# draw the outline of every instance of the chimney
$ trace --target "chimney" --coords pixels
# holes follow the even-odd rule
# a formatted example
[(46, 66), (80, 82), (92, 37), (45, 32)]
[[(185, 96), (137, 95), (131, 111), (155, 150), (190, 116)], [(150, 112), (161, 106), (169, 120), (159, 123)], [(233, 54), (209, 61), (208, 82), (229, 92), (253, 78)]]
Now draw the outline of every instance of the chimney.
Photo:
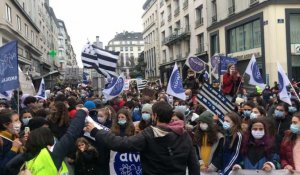
[(96, 43), (99, 43), (99, 36), (96, 36)]

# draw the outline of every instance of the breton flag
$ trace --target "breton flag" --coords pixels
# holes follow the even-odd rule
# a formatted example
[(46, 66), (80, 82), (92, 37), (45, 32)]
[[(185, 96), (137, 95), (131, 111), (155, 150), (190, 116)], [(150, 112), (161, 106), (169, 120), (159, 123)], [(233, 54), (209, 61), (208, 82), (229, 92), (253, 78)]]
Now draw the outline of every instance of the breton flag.
[(12, 41), (0, 47), (0, 92), (3, 92), (19, 88), (20, 83), (19, 82), (18, 63), (18, 56), (17, 49), (18, 51), (17, 41)]
[(45, 83), (44, 78), (42, 78), (39, 88), (37, 95), (35, 97), (43, 99), (46, 99), (46, 95), (45, 91), (46, 91), (45, 87)]
[(137, 79), (136, 81), (137, 83), (137, 87), (139, 91), (143, 89), (145, 89), (146, 85), (147, 87), (148, 80)]
[(201, 89), (199, 94), (197, 94), (197, 98), (198, 102), (208, 110), (209, 110), (216, 115), (218, 115), (223, 122), (225, 114), (234, 110), (234, 106), (233, 105), (221, 92), (216, 90), (210, 85), (206, 82), (204, 82)]
[(82, 51), (81, 56), (84, 68), (93, 69), (97, 70), (97, 72), (103, 75), (107, 78), (114, 77), (119, 77), (116, 73), (117, 62), (119, 54), (118, 52), (106, 51), (108, 50), (101, 49), (96, 46), (89, 43), (87, 43), (84, 47)]
[(289, 104), (290, 106), (291, 104), (291, 100), (287, 91), (287, 88), (286, 87), (290, 85), (290, 82), (284, 71), (282, 67), (278, 62), (277, 64), (278, 72), (278, 76), (279, 92), (279, 96), (280, 100)]
[(181, 78), (179, 70), (177, 64), (175, 63), (171, 76), (169, 80), (167, 89), (166, 93), (168, 94), (176, 97), (183, 100), (187, 100), (186, 99), (185, 91), (182, 84), (182, 78)]
[(126, 79), (124, 75), (123, 74), (121, 75), (117, 78), (113, 78), (113, 79), (103, 91), (102, 91), (104, 96), (106, 100), (110, 100), (116, 97), (122, 93), (124, 89), (125, 85), (125, 81)]
[(263, 89), (265, 88), (266, 84), (264, 84), (264, 82), (258, 67), (255, 56), (253, 55), (246, 69), (245, 73), (247, 73), (250, 77), (249, 84), (253, 85), (258, 86)]

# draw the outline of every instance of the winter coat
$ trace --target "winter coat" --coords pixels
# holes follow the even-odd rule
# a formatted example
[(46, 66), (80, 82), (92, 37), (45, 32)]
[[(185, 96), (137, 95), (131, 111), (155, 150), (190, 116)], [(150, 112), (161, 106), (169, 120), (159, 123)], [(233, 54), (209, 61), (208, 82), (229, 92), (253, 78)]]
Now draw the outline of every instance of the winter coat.
[(282, 168), (283, 168), (287, 165), (289, 165), (293, 167), (295, 169), (293, 157), (293, 142), (292, 140), (294, 136), (296, 139), (296, 135), (291, 133), (291, 131), (286, 131), (285, 134), (285, 136), (282, 142), (281, 141), (280, 152), (280, 160)]
[(279, 119), (279, 120), (274, 119), (275, 121), (275, 130), (276, 128), (275, 135), (275, 141), (276, 149), (275, 147), (276, 153), (280, 154), (280, 146), (282, 141), (284, 137), (284, 133), (290, 129), (291, 120), (291, 116), (287, 116), (283, 119)]
[(12, 147), (12, 145), (13, 139), (11, 133), (10, 135), (8, 131), (2, 131), (0, 134), (0, 174), (3, 175), (4, 173), (4, 168), (7, 163), (8, 162), (17, 155), (18, 150), (17, 149), (17, 148)]
[(111, 149), (115, 151), (124, 152), (135, 151), (140, 152), (140, 156), (141, 160), (143, 175), (161, 174), (184, 175), (186, 174), (186, 168), (188, 167), (190, 175), (200, 175), (200, 168), (192, 142), (186, 131), (181, 135), (177, 134), (171, 130), (167, 128), (157, 127), (148, 127), (139, 134), (133, 136), (125, 137), (116, 136), (109, 132), (102, 130), (98, 130), (94, 128), (91, 133), (91, 136), (96, 138), (96, 141), (102, 141)]
[(223, 79), (222, 92), (227, 95), (231, 95), (231, 96), (235, 95), (235, 94), (238, 89), (237, 89), (241, 80), (240, 76), (239, 78), (238, 76), (237, 79), (234, 79), (229, 73), (225, 73), (223, 76)]
[(75, 175), (97, 175), (98, 173), (98, 156), (96, 151), (91, 149), (92, 150), (87, 150), (83, 152), (78, 153), (78, 156), (76, 157), (75, 164)]

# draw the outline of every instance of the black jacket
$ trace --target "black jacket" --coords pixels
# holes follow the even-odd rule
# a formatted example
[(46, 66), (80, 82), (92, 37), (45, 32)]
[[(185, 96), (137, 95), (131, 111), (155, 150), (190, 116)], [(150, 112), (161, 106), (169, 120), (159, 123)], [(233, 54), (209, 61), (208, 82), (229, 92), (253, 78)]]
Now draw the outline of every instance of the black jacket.
[(91, 136), (95, 137), (97, 142), (102, 141), (112, 150), (121, 152), (136, 151), (140, 152), (143, 175), (163, 175), (167, 174), (178, 175), (186, 175), (186, 169), (188, 166), (189, 175), (199, 175), (200, 173), (199, 163), (196, 156), (195, 150), (193, 146), (192, 142), (187, 132), (182, 135), (178, 135), (170, 130), (168, 129), (153, 127), (148, 127), (140, 133), (136, 135), (128, 137), (124, 137), (116, 136), (112, 133), (94, 128), (91, 133)]
[[(51, 157), (57, 169), (59, 169), (64, 159), (70, 152), (70, 151), (74, 150), (76, 140), (81, 134), (85, 124), (85, 118), (87, 114), (84, 110), (79, 110), (76, 114), (74, 119), (72, 120), (71, 124), (66, 132), (56, 144), (55, 144), (52, 152), (50, 152)], [(12, 175), (18, 174), (20, 168), (25, 161), (28, 161), (35, 157), (30, 154), (31, 153), (24, 153), (16, 156), (10, 161), (8, 162), (6, 166), (7, 174)]]
[(76, 157), (75, 164), (75, 174), (78, 175), (96, 175), (99, 173), (98, 168), (97, 162), (98, 160), (98, 156), (96, 151), (94, 150), (86, 150), (86, 151), (78, 153), (78, 157)]

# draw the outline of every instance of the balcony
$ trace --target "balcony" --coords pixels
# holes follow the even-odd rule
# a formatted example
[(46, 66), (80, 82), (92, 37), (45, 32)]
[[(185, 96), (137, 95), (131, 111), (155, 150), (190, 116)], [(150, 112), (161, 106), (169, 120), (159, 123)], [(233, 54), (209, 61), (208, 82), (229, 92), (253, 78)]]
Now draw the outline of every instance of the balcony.
[(235, 12), (235, 8), (236, 7), (232, 6), (228, 8), (228, 14), (229, 16), (234, 14)]
[(197, 28), (203, 25), (203, 17), (200, 18), (195, 21), (195, 28)]
[(213, 16), (212, 17), (212, 23), (216, 23), (217, 21), (217, 15)]
[(162, 26), (166, 23), (165, 22), (163, 19), (161, 22), (161, 26)]
[(189, 26), (184, 27), (186, 28), (180, 28), (176, 30), (175, 31), (174, 33), (165, 38), (164, 43), (162, 44), (169, 46), (177, 42), (177, 41), (181, 41), (185, 39), (190, 37), (190, 30)]
[(258, 1), (260, 0), (250, 0), (250, 6), (254, 5), (260, 2)]
[(177, 17), (178, 16), (180, 12), (180, 8), (178, 6), (174, 11), (174, 17)]
[(198, 48), (196, 50), (196, 54), (201, 54), (205, 52), (204, 48), (204, 44), (200, 44)]
[(188, 7), (188, 0), (185, 0), (183, 3), (183, 10), (186, 10)]
[(168, 21), (170, 22), (172, 18), (172, 14), (169, 14), (168, 17)]

